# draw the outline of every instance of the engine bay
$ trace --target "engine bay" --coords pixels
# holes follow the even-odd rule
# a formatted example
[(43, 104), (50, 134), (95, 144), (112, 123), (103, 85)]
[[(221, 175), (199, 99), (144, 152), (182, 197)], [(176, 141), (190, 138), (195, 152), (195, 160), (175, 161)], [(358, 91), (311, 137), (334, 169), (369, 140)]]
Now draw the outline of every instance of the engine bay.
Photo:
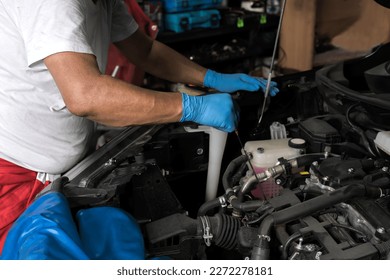
[[(357, 259), (388, 259), (390, 255), (390, 179), (389, 166), (390, 144), (390, 86), (386, 86), (390, 75), (388, 71), (389, 45), (382, 45), (365, 57), (307, 72), (275, 77), (281, 91), (277, 96), (264, 100), (262, 93), (237, 92), (232, 95), (240, 108), (241, 116), (238, 133), (225, 134), (192, 123), (134, 127), (107, 132), (109, 141), (65, 174), (70, 180), (63, 190), (73, 210), (106, 205), (123, 208), (136, 218), (142, 229), (149, 258), (167, 257), (173, 259), (246, 259), (259, 260), (300, 259), (304, 260)], [(266, 102), (263, 121), (259, 124), (258, 120), (262, 103)]]

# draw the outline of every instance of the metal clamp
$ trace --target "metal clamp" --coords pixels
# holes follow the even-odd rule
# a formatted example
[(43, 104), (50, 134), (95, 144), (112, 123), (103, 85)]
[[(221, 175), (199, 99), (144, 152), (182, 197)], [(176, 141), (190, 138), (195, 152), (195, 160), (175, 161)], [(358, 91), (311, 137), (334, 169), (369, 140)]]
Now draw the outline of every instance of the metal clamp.
[(204, 216), (200, 216), (200, 219), (202, 223), (203, 229), (203, 238), (206, 245), (206, 246), (210, 247), (211, 245), (211, 240), (213, 239), (213, 235), (210, 232), (210, 223), (208, 217)]
[(227, 202), (224, 196), (220, 196), (219, 198), (219, 202), (222, 208), (228, 207), (227, 206)]
[(271, 237), (267, 235), (258, 235), (259, 240), (260, 239), (264, 239), (268, 241), (269, 243), (271, 241)]

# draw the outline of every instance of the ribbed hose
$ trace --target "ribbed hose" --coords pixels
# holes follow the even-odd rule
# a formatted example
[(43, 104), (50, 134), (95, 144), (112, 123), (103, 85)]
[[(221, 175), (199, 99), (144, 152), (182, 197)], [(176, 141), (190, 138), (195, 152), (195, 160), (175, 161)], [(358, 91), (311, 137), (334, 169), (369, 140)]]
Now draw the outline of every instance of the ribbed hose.
[(210, 232), (213, 236), (212, 241), (216, 246), (223, 248), (227, 250), (234, 250), (237, 246), (237, 234), (241, 226), (239, 219), (223, 214), (217, 214), (212, 217), (208, 217), (209, 222)]
[(237, 234), (239, 230), (240, 226), (240, 224), (239, 220), (230, 216), (224, 215), (217, 215), (215, 218), (220, 220), (220, 225), (221, 223), (222, 227), (219, 227), (219, 231), (216, 234), (215, 245), (225, 249), (230, 250), (234, 249), (237, 245)]

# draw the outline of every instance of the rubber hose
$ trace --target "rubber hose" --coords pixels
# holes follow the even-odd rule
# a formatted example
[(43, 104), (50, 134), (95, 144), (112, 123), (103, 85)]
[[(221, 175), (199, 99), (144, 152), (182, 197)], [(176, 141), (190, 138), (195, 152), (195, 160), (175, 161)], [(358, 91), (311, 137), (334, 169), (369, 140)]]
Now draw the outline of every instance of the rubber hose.
[(331, 206), (337, 204), (354, 197), (359, 197), (366, 195), (366, 190), (365, 185), (355, 184), (343, 187), (332, 192), (329, 192), (314, 198), (292, 206), (272, 214), (275, 224), (281, 224), (289, 222), (294, 220), (298, 218), (307, 216), (314, 212), (318, 211)]
[(239, 219), (226, 215), (222, 214), (218, 214), (213, 217), (209, 217), (210, 223), (210, 228), (213, 235), (213, 240), (216, 246), (229, 250), (233, 250), (237, 245), (237, 234), (241, 225)]
[(239, 210), (245, 212), (249, 212), (257, 210), (259, 207), (263, 206), (264, 202), (259, 200), (255, 200), (251, 201), (241, 202), (237, 199), (233, 199), (231, 202), (232, 207), (237, 210)]
[(240, 167), (243, 163), (245, 163), (248, 159), (246, 155), (241, 155), (230, 162), (223, 175), (222, 179), (222, 183), (225, 190), (230, 189), (228, 188), (233, 188), (232, 176), (235, 174), (236, 169)]
[(221, 206), (221, 201), (219, 197), (216, 198), (212, 200), (208, 201), (201, 205), (201, 207), (199, 208), (197, 216), (204, 216), (208, 213), (207, 212), (217, 207)]

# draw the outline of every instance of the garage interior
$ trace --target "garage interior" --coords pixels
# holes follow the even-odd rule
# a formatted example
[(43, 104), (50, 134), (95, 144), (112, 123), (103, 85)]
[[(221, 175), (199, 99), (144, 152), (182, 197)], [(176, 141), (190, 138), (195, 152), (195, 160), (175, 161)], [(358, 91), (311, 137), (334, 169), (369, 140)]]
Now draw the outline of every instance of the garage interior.
[[(150, 0), (137, 2), (137, 10), (130, 10), (136, 19), (142, 16), (140, 26), (148, 36), (165, 44), (191, 60), (209, 69), (228, 74), (243, 73), (277, 83), (280, 92), (272, 97), (267, 90), (254, 92), (240, 91), (230, 93), (240, 113), (237, 129), (229, 133), (193, 122), (143, 125), (118, 128), (99, 125), (96, 149), (62, 175), (69, 179), (60, 188), (67, 199), (74, 217), (81, 210), (104, 206), (120, 208), (133, 217), (141, 229), (145, 250), (145, 259), (204, 260), (390, 260), (390, 10), (386, 1), (362, 0), (259, 0), (255, 1), (219, 0)], [(215, 94), (213, 90), (194, 85), (168, 82), (143, 71), (122, 58), (112, 44), (109, 51), (106, 75), (150, 90), (184, 92), (195, 96)]]

